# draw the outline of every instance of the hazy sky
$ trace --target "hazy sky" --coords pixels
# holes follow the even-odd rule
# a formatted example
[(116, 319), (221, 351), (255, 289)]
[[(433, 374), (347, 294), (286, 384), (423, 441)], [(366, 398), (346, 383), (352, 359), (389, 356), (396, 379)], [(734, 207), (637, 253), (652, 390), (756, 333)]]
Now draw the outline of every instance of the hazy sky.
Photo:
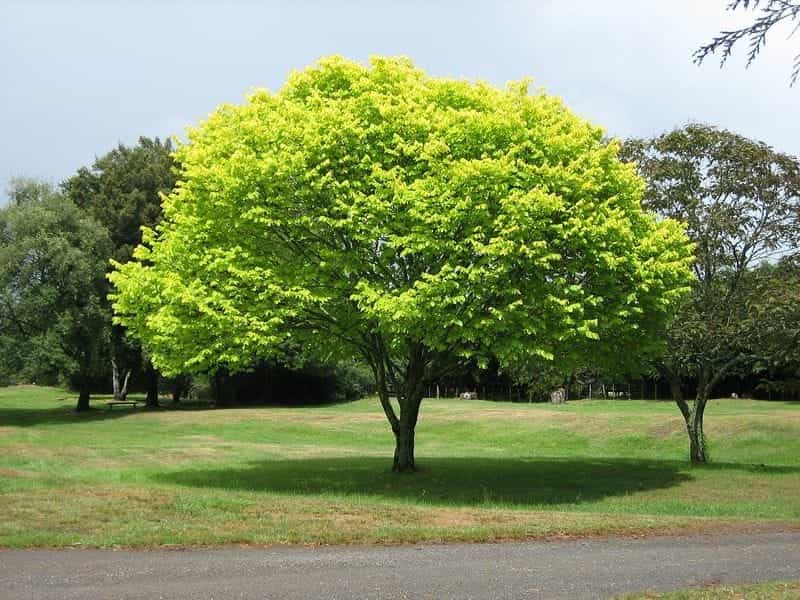
[(483, 79), (498, 84), (528, 76), (549, 92), (563, 97), (572, 109), (618, 136), (652, 135), (692, 120), (715, 124), (764, 141), (783, 151), (800, 154), (799, 86), (788, 88), (791, 60), (800, 47), (800, 37), (786, 41), (788, 30), (774, 32), (761, 58), (748, 70), (743, 70), (743, 48), (723, 71), (712, 61), (700, 68), (691, 63), (692, 51), (718, 31), (748, 18), (724, 12), (725, 0), (529, 0), (525, 2), (382, 2), (378, 0), (343, 2), (140, 2), (0, 1), (0, 189), (15, 175), (42, 177), (57, 183), (119, 143), (134, 143), (138, 137), (180, 134), (184, 126), (203, 118), (220, 103), (238, 103), (252, 87), (280, 88), (289, 71), (308, 65), (321, 56), (337, 53), (362, 61), (372, 54), (410, 56), (430, 74)]

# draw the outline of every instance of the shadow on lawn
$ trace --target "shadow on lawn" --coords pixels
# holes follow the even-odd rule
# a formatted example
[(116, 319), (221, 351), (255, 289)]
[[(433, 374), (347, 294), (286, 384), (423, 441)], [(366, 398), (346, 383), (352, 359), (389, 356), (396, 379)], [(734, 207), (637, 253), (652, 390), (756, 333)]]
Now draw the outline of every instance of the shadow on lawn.
[(112, 410), (93, 408), (89, 411), (75, 412), (75, 403), (71, 400), (58, 408), (38, 409), (16, 408), (0, 409), (0, 424), (7, 426), (22, 427), (31, 427), (39, 425), (68, 425), (96, 421), (102, 421), (124, 417), (145, 410), (141, 408), (133, 409), (129, 407), (116, 408)]
[(305, 495), (331, 494), (356, 495), (463, 505), (504, 504), (531, 506), (587, 502), (638, 491), (667, 488), (692, 479), (681, 463), (666, 461), (611, 459), (575, 459), (543, 458), (528, 459), (452, 458), (426, 458), (420, 471), (412, 475), (397, 475), (386, 470), (390, 459), (374, 457), (333, 458), (265, 461), (251, 463), (247, 468), (214, 470), (198, 469), (159, 474), (155, 478), (161, 482), (190, 486)]
[(186, 402), (175, 405), (168, 399), (162, 396), (160, 406), (155, 408), (145, 407), (143, 399), (138, 399), (140, 403), (136, 408), (128, 405), (120, 406), (109, 409), (106, 404), (112, 398), (109, 396), (93, 396), (91, 410), (80, 412), (75, 411), (77, 401), (77, 397), (66, 397), (58, 400), (60, 406), (53, 408), (0, 408), (0, 425), (20, 427), (30, 427), (42, 424), (47, 425), (68, 425), (87, 422), (112, 420), (144, 412), (181, 410), (186, 411), (214, 410), (206, 403), (192, 403)]

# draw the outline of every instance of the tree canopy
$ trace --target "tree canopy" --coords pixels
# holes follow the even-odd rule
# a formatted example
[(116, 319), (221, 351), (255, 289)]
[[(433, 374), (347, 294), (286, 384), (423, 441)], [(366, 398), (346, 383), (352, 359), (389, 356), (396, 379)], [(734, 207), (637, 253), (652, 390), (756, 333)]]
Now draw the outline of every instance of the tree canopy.
[(503, 363), (545, 359), (566, 370), (590, 353), (611, 359), (626, 342), (652, 340), (690, 280), (691, 251), (680, 224), (650, 215), (639, 207), (644, 187), (634, 168), (617, 160), (618, 142), (605, 142), (602, 130), (572, 114), (559, 99), (529, 89), (528, 82), (512, 83), (503, 91), (487, 84), (430, 77), (405, 58), (372, 58), (369, 67), (335, 56), (292, 75), (280, 92), (256, 91), (240, 106), (224, 105), (189, 134), (189, 142), (176, 150), (180, 183), (164, 202), (164, 221), (146, 234), (131, 263), (115, 265), (115, 317), (143, 341), (158, 366), (168, 372), (247, 366), (256, 358), (276, 355), (289, 342), (322, 356), (358, 355), (372, 367), (383, 409), (396, 435), (395, 470), (414, 470), (413, 435), (425, 383), (469, 360), (496, 357)]
[(161, 220), (161, 194), (169, 193), (175, 185), (172, 154), (173, 148), (171, 141), (167, 140), (163, 142), (158, 138), (140, 137), (136, 145), (128, 146), (121, 144), (109, 152), (97, 158), (91, 167), (83, 167), (63, 184), (64, 191), (78, 206), (85, 209), (108, 230), (114, 247), (113, 257), (121, 263), (130, 259), (134, 248), (141, 242), (141, 226), (153, 227)]

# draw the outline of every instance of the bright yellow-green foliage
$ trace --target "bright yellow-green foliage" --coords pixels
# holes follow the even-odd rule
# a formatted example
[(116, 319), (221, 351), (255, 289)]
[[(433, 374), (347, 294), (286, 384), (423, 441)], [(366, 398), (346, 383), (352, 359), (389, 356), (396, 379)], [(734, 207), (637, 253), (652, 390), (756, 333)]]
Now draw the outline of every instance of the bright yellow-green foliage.
[(618, 143), (603, 140), (603, 131), (574, 115), (557, 98), (528, 91), (528, 82), (513, 83), (504, 91), (486, 84), (430, 77), (405, 58), (373, 58), (367, 66), (332, 56), (303, 71), (293, 73), (280, 92), (255, 91), (242, 106), (222, 106), (179, 147), (180, 184), (164, 203), (165, 220), (135, 253), (136, 262), (115, 266), (117, 319), (141, 338), (159, 368), (166, 372), (208, 368), (222, 361), (234, 368), (275, 352), (280, 343), (293, 339), (324, 355), (336, 352), (369, 354), (375, 347), (402, 358), (413, 348), (450, 356), (497, 356), (505, 362), (541, 357), (567, 367), (591, 351), (596, 361), (609, 356), (607, 340), (617, 349), (633, 336), (641, 343), (662, 325), (670, 306), (689, 280), (690, 249), (678, 223), (656, 220), (639, 208), (644, 186), (632, 167), (617, 160)]

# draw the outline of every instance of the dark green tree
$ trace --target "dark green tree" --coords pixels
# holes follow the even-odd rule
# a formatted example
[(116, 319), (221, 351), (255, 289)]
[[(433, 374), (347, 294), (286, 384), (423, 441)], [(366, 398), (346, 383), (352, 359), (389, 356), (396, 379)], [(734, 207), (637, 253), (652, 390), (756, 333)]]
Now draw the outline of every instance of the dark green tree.
[(123, 263), (130, 260), (133, 250), (141, 241), (141, 227), (146, 226), (152, 228), (161, 220), (161, 194), (169, 193), (175, 185), (172, 154), (174, 148), (169, 140), (163, 142), (158, 138), (140, 137), (135, 146), (120, 145), (106, 154), (96, 159), (91, 167), (83, 167), (63, 184), (64, 191), (75, 204), (86, 210), (108, 230), (113, 246), (113, 259)]
[[(106, 230), (91, 217), (49, 186), (41, 185), (35, 194), (27, 194), (25, 200), (0, 210), (0, 347), (5, 355), (0, 367), (31, 380), (53, 378), (71, 380), (79, 390), (78, 410), (89, 409), (91, 379), (96, 373), (110, 322), (105, 294), (107, 288), (105, 273), (111, 247)], [(21, 190), (12, 184), (12, 198)]]
[[(683, 221), (695, 245), (694, 288), (683, 304), (668, 334), (668, 349), (658, 363), (658, 369), (670, 382), (672, 394), (685, 420), (690, 443), (690, 457), (693, 463), (706, 463), (707, 457), (703, 427), (704, 410), (715, 386), (752, 356), (754, 335), (760, 325), (754, 323), (750, 306), (753, 296), (751, 270), (763, 262), (796, 252), (800, 234), (800, 164), (796, 158), (776, 151), (765, 144), (707, 125), (693, 124), (649, 140), (630, 140), (624, 147), (623, 156), (638, 163), (639, 172), (648, 183), (643, 205), (663, 216)], [(689, 393), (695, 398), (690, 403), (685, 396)]]
[[(133, 250), (141, 241), (142, 226), (153, 228), (161, 219), (161, 195), (171, 191), (175, 183), (173, 171), (172, 145), (169, 139), (163, 142), (158, 138), (140, 137), (135, 146), (121, 145), (97, 159), (90, 168), (82, 168), (62, 185), (66, 193), (79, 207), (85, 210), (107, 229), (113, 248), (110, 258), (122, 263), (129, 261)], [(113, 384), (115, 396), (124, 396), (132, 367), (140, 363), (144, 371), (148, 406), (158, 406), (158, 373), (147, 358), (142, 356), (140, 345), (126, 336), (123, 327), (115, 326), (111, 329), (110, 356)]]

